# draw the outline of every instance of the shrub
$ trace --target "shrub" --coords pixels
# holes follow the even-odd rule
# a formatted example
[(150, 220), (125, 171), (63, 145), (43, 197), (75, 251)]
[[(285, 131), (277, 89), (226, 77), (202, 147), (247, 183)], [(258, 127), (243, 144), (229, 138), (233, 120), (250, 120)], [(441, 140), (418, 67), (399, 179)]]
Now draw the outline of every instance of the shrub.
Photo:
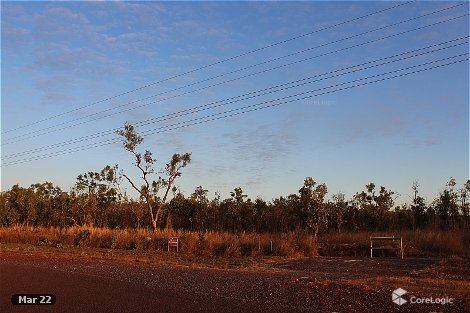
[(86, 245), (90, 240), (90, 231), (86, 229), (87, 230), (81, 230), (77, 235), (75, 238), (74, 243), (74, 245), (79, 246)]

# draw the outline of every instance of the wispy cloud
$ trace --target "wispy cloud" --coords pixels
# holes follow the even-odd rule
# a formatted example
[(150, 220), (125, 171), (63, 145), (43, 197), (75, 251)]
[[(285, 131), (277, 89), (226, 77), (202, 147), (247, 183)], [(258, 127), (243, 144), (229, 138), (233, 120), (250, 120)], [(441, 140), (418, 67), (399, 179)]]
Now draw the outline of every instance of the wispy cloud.
[(60, 75), (43, 79), (36, 80), (36, 87), (43, 92), (43, 96), (41, 98), (42, 103), (66, 103), (79, 100), (68, 92), (73, 86), (77, 81), (71, 76)]
[(7, 22), (3, 21), (1, 22), (2, 28), (2, 33), (1, 31), (2, 39), (3, 43), (8, 45), (17, 47), (21, 45), (22, 46), (28, 44), (28, 40), (30, 36), (31, 32), (27, 29), (22, 27), (18, 27), (14, 26)]
[(37, 14), (33, 16), (34, 36), (41, 39), (61, 39), (64, 41), (69, 41), (74, 38), (81, 38), (86, 37), (87, 33), (95, 31), (101, 28), (99, 25), (92, 25), (88, 19), (83, 13), (75, 12), (68, 8), (60, 6), (49, 7), (46, 11)]
[(96, 51), (86, 48), (70, 48), (63, 45), (62, 49), (55, 49), (54, 51), (40, 52), (35, 61), (24, 68), (27, 70), (34, 70), (42, 68), (48, 68), (63, 73), (87, 73), (95, 74), (99, 76), (104, 76), (124, 70), (121, 64), (117, 63), (110, 59), (105, 55)]

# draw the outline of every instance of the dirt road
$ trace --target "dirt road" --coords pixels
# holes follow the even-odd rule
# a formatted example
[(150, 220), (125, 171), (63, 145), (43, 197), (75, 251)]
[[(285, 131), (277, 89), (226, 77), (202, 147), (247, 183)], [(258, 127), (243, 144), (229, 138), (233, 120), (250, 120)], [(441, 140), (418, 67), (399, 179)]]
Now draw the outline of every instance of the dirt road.
[[(228, 270), (147, 264), (101, 259), (78, 258), (64, 255), (44, 255), (32, 253), (1, 252), (0, 257), (0, 312), (239, 312), (442, 312), (470, 312), (469, 260), (446, 260), (415, 259), (411, 260), (384, 259), (316, 258), (268, 262), (252, 268)], [(42, 294), (47, 293), (56, 295), (57, 304), (46, 306), (32, 305), (14, 306), (10, 301), (12, 294)], [(437, 298), (452, 297), (453, 304), (411, 304), (411, 296)], [(409, 302), (399, 306), (391, 301), (391, 292), (399, 287), (409, 291), (403, 298)]]

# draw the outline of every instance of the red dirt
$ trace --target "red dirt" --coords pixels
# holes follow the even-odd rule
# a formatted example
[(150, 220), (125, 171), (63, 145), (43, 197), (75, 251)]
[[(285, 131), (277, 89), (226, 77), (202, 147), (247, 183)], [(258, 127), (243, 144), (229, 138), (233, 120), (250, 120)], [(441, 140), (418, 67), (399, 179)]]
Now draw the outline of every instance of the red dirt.
[[(0, 252), (0, 312), (271, 312), (470, 312), (470, 259), (444, 259), (348, 258), (306, 258), (280, 261), (276, 259), (264, 261), (248, 268), (238, 269), (216, 269), (160, 264), (144, 264), (135, 262), (88, 258), (66, 255), (17, 252)], [(454, 297), (453, 304), (439, 305), (406, 303), (400, 307), (391, 301), (391, 292), (399, 286), (409, 292), (403, 297), (409, 301), (412, 295), (419, 297)], [(51, 293), (56, 295), (57, 303), (51, 306), (15, 306), (10, 303), (11, 295), (19, 293)]]

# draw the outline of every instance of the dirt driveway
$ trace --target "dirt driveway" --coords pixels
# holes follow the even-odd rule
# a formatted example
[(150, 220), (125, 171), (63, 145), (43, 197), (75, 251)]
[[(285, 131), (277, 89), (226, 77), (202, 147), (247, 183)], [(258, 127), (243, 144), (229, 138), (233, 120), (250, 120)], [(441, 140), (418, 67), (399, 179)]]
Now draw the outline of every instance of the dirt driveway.
[[(143, 264), (138, 262), (87, 258), (77, 258), (72, 256), (34, 253), (0, 252), (0, 312), (239, 312), (450, 312), (470, 312), (470, 259), (416, 259), (320, 258), (308, 258), (288, 260), (268, 260), (247, 268), (233, 269), (218, 269), (158, 264)], [(29, 305), (13, 306), (10, 301), (13, 294), (28, 294), (42, 294), (47, 293), (56, 295), (57, 304), (46, 306)], [(453, 299), (452, 304), (424, 304), (410, 303), (412, 298)], [(400, 306), (392, 302), (392, 291), (400, 287), (408, 292), (402, 297), (408, 302)]]

